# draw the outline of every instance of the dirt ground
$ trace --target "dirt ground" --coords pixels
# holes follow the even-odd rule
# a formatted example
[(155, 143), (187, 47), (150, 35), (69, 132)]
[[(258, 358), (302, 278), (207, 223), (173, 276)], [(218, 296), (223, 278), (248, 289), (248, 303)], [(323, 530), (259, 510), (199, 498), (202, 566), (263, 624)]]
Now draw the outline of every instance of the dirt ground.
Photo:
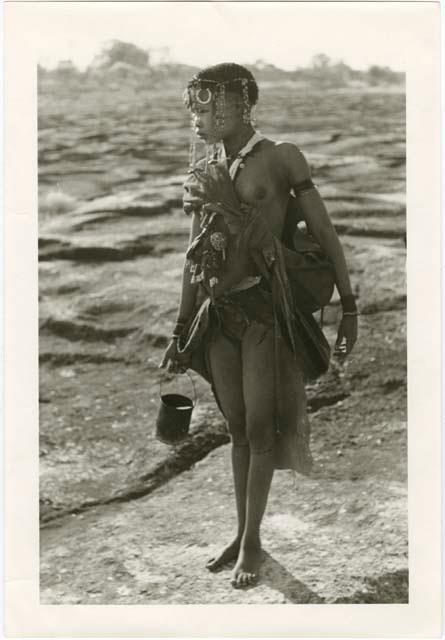
[[(390, 92), (331, 92), (315, 114), (317, 91), (291, 102), (291, 90), (286, 88), (290, 111), (280, 119), (275, 91), (264, 95), (268, 115), (261, 130), (283, 138), (297, 140), (307, 156), (344, 247), (361, 312), (358, 344), (343, 365), (333, 360), (328, 374), (307, 388), (315, 465), (310, 478), (280, 470), (275, 475), (262, 531), (265, 554), (261, 580), (255, 588), (239, 591), (229, 585), (230, 568), (213, 575), (204, 569), (205, 562), (232, 537), (236, 523), (227, 431), (206, 384), (195, 375), (198, 397), (189, 440), (173, 448), (156, 440), (154, 426), (159, 404), (159, 361), (176, 313), (189, 220), (179, 210), (185, 158), (186, 130), (179, 108), (170, 114), (170, 129), (157, 121), (158, 105), (136, 123), (134, 117), (148, 101), (147, 95), (133, 96), (133, 110), (103, 98), (101, 119), (93, 120), (93, 96), (83, 96), (67, 122), (66, 96), (57, 101), (41, 93), (39, 128), (39, 177), (40, 443), (41, 602), (92, 604), (323, 603), (408, 602), (406, 422), (406, 327), (404, 169), (404, 95)], [(325, 334), (334, 343), (339, 311), (337, 296), (325, 311)], [(190, 394), (189, 380), (183, 378), (164, 383)], [(169, 143), (173, 118), (179, 132), (173, 149)]]
[[(381, 333), (386, 337), (372, 348), (360, 346), (346, 367), (333, 369), (309, 396), (311, 405), (312, 447), (316, 465), (310, 478), (277, 471), (263, 527), (263, 540), (267, 554), (260, 586), (243, 594), (232, 592), (228, 572), (211, 575), (203, 568), (206, 560), (229, 540), (236, 526), (229, 449), (222, 421), (213, 405), (201, 400), (196, 410), (190, 441), (174, 451), (154, 439), (153, 423), (157, 408), (156, 395), (139, 383), (147, 370), (128, 365), (119, 369), (113, 364), (76, 366), (74, 379), (82, 388), (82, 407), (69, 401), (58, 410), (66, 415), (66, 424), (74, 424), (73, 415), (92, 425), (88, 437), (76, 437), (71, 426), (70, 441), (63, 448), (53, 444), (59, 454), (43, 456), (42, 495), (52, 496), (55, 506), (65, 510), (65, 517), (49, 511), (41, 533), (41, 602), (101, 603), (348, 602), (404, 602), (408, 601), (406, 481), (406, 393), (400, 357), (405, 339), (398, 312), (388, 311), (361, 318), (361, 335)], [(129, 404), (123, 404), (121, 384), (124, 377), (134, 390)], [(207, 437), (217, 446), (206, 455), (202, 442)], [(100, 374), (100, 394), (92, 382)], [(163, 477), (153, 483), (156, 472)]]

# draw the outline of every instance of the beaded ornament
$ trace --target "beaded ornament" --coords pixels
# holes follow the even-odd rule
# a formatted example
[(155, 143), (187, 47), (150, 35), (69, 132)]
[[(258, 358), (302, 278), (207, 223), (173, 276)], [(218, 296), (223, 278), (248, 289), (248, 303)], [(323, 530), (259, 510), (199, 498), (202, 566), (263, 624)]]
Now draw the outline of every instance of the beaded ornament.
[[(249, 85), (250, 79), (242, 77), (220, 81), (222, 80), (201, 79), (194, 76), (189, 83), (183, 94), (183, 98), (185, 105), (188, 109), (192, 108), (194, 104), (207, 105), (213, 100), (215, 105), (214, 122), (215, 131), (218, 135), (222, 133), (224, 127), (224, 123), (226, 92), (226, 86), (240, 82), (242, 89), (243, 111), (243, 122), (247, 124), (254, 124), (253, 111), (253, 105), (250, 104), (249, 95)], [(189, 157), (189, 170), (193, 171), (196, 164), (196, 136), (195, 117), (193, 113), (191, 115), (191, 137)], [(206, 156), (206, 162), (211, 161), (209, 158), (209, 152), (207, 149)], [(214, 89), (207, 86), (208, 84), (214, 85)], [(215, 152), (214, 154), (213, 160), (215, 160)]]

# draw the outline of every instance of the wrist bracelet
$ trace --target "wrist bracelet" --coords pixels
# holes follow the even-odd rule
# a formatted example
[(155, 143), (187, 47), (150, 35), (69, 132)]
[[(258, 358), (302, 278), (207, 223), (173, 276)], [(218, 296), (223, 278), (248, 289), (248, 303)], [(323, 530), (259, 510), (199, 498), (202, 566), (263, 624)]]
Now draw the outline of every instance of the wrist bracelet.
[(340, 297), (341, 304), (344, 311), (345, 312), (355, 312), (357, 311), (357, 307), (355, 297), (353, 294), (349, 294), (342, 297)]
[(360, 312), (357, 310), (353, 311), (343, 311), (343, 316), (356, 316), (360, 315)]
[(176, 323), (172, 333), (173, 337), (174, 336), (180, 337), (186, 325), (186, 322), (180, 321), (178, 320)]

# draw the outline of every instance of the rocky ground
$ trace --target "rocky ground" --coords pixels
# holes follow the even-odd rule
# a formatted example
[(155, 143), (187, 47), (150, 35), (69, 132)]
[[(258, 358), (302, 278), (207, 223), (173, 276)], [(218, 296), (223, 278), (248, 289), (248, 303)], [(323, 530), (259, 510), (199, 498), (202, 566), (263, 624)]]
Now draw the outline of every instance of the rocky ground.
[[(69, 93), (65, 88), (39, 91), (39, 218), (41, 598), (42, 603), (122, 604), (153, 603), (261, 603), (408, 602), (406, 423), (405, 152), (404, 94), (393, 90), (324, 90), (263, 86), (259, 125), (264, 134), (297, 142), (310, 161), (316, 181), (343, 242), (360, 308), (359, 340), (350, 358), (342, 365), (333, 360), (329, 372), (308, 390), (315, 468), (310, 478), (277, 471), (262, 531), (266, 554), (260, 585), (244, 592), (230, 588), (228, 570), (214, 575), (203, 569), (207, 559), (230, 539), (235, 523), (227, 432), (206, 384), (195, 376), (199, 398), (188, 440), (174, 448), (158, 442), (153, 431), (159, 403), (159, 361), (176, 313), (189, 220), (180, 212), (181, 186), (187, 162), (187, 117), (175, 92), (137, 91)], [(332, 345), (340, 307), (335, 297), (325, 314), (325, 332)], [(185, 378), (165, 383), (165, 388), (181, 385), (188, 395), (190, 382)]]

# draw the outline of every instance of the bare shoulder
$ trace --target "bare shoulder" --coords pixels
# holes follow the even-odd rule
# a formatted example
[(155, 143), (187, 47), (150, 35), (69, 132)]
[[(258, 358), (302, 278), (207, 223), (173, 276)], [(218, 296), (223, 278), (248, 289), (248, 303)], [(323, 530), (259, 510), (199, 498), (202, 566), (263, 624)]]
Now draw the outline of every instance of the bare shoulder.
[(303, 153), (297, 145), (288, 141), (278, 141), (267, 138), (263, 138), (260, 152), (269, 158), (271, 164), (290, 188), (310, 178), (310, 168)]
[(269, 156), (276, 162), (278, 161), (282, 163), (301, 161), (305, 161), (303, 155), (298, 146), (291, 142), (279, 140), (275, 140), (268, 138), (263, 138), (260, 147), (260, 152)]
[(293, 143), (285, 141), (277, 141), (275, 144), (275, 152), (277, 160), (283, 167), (286, 172), (291, 178), (292, 182), (307, 179), (310, 175), (310, 170), (306, 159), (303, 153), (298, 146)]

